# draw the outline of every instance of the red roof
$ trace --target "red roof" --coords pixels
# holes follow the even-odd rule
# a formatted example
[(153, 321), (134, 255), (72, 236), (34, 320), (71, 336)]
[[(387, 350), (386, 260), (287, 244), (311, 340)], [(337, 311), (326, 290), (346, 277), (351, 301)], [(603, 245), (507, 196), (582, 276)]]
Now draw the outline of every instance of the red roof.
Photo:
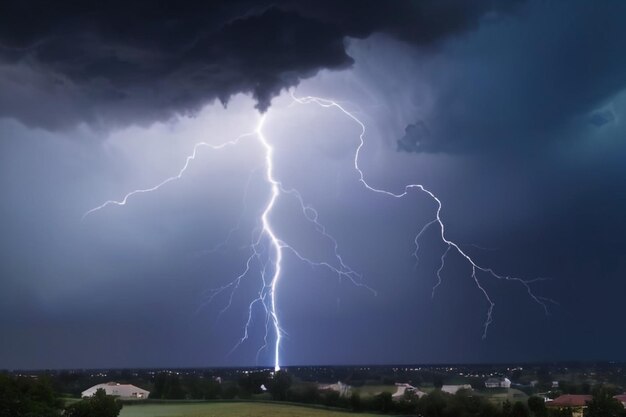
[(546, 405), (556, 407), (581, 407), (586, 405), (586, 403), (592, 400), (592, 395), (580, 395), (566, 394), (558, 397), (552, 401), (547, 403)]

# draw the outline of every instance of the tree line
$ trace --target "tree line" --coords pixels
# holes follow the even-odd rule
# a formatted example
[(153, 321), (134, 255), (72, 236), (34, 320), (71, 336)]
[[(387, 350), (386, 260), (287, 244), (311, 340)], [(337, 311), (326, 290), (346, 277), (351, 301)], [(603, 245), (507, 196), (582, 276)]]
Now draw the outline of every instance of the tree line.
[(106, 395), (105, 390), (99, 389), (93, 397), (80, 400), (67, 405), (63, 401), (54, 390), (50, 379), (45, 377), (40, 378), (16, 377), (0, 374), (0, 417), (117, 417), (122, 408), (122, 404), (114, 398)]

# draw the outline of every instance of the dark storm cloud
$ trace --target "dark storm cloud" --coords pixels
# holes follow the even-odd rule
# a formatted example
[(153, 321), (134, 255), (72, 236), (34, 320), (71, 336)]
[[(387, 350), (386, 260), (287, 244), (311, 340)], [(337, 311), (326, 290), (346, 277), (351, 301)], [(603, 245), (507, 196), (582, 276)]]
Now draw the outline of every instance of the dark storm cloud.
[(592, 125), (596, 127), (600, 127), (615, 121), (615, 115), (611, 109), (607, 109), (605, 110), (600, 110), (595, 112), (590, 116), (589, 121)]
[[(281, 90), (298, 84), (300, 80), (311, 77), (322, 69), (338, 70), (348, 67), (354, 62), (345, 51), (345, 37), (366, 37), (375, 32), (383, 32), (416, 45), (432, 45), (449, 35), (477, 27), (482, 16), (495, 10), (489, 1), (466, 2), (451, 1), (384, 2), (380, 1), (236, 2), (194, 2), (179, 4), (164, 2), (107, 2), (91, 7), (82, 2), (47, 3), (5, 2), (0, 7), (0, 115), (16, 118), (30, 125), (56, 129), (85, 121), (97, 125), (124, 124), (166, 118), (174, 113), (194, 111), (207, 102), (216, 99), (226, 103), (231, 96), (238, 93), (252, 94), (261, 112), (267, 110), (272, 100)], [(497, 9), (509, 9), (513, 3), (499, 1)]]
[[(405, 135), (398, 140), (398, 149), (409, 152), (473, 152), (501, 146), (525, 147), (542, 146), (547, 136), (561, 137), (553, 132), (572, 132), (589, 123), (598, 126), (613, 121), (613, 113), (597, 111), (626, 87), (626, 54), (624, 54), (626, 2), (529, 2), (520, 7), (513, 16), (483, 27), (458, 42), (448, 42), (441, 52), (443, 58), (435, 64), (427, 82), (436, 92), (432, 114), (417, 117), (406, 129)], [(431, 57), (424, 57), (425, 63)]]

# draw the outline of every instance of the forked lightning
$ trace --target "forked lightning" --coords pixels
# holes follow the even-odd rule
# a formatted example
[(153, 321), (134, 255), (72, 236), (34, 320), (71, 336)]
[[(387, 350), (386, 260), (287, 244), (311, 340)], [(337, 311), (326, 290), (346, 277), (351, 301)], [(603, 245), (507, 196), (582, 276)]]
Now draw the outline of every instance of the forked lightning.
[[(273, 148), (264, 135), (263, 129), (266, 116), (262, 115), (259, 120), (256, 130), (219, 145), (212, 145), (205, 142), (197, 143), (177, 175), (167, 178), (153, 187), (131, 191), (120, 200), (109, 200), (85, 213), (83, 219), (111, 205), (124, 206), (134, 195), (155, 191), (169, 183), (182, 178), (191, 162), (196, 159), (199, 148), (206, 147), (215, 150), (237, 145), (245, 138), (255, 137), (264, 151), (264, 178), (269, 188), (269, 196), (260, 215), (258, 228), (254, 230), (247, 257), (242, 272), (225, 285), (210, 291), (207, 302), (211, 301), (220, 294), (227, 294), (228, 300), (220, 315), (231, 306), (234, 294), (242, 281), (254, 271), (258, 271), (260, 287), (257, 296), (248, 304), (248, 316), (242, 335), (233, 350), (248, 339), (256, 306), (261, 305), (265, 313), (265, 343), (257, 350), (257, 360), (260, 353), (269, 346), (269, 335), (274, 335), (273, 346), (274, 368), (276, 372), (281, 369), (280, 350), (284, 331), (281, 326), (280, 313), (278, 306), (278, 288), (283, 275), (282, 261), (285, 255), (290, 254), (314, 268), (326, 268), (341, 278), (345, 278), (355, 285), (377, 294), (374, 290), (362, 282), (362, 276), (346, 264), (340, 254), (338, 242), (319, 221), (318, 212), (304, 201), (301, 194), (295, 189), (286, 189), (275, 176)], [(374, 187), (367, 182), (359, 164), (360, 154), (365, 143), (366, 127), (355, 115), (336, 102), (328, 99), (310, 96), (299, 98), (291, 94), (294, 102), (302, 105), (313, 104), (326, 108), (336, 109), (360, 126), (359, 143), (355, 151), (353, 162), (360, 183), (369, 191), (391, 198), (401, 199), (414, 190), (426, 194), (436, 205), (435, 216), (416, 235), (414, 257), (418, 260), (420, 238), (427, 229), (436, 225), (440, 230), (440, 238), (448, 246), (441, 257), (441, 264), (436, 273), (438, 280), (432, 291), (433, 298), (437, 288), (442, 282), (442, 274), (447, 256), (453, 251), (465, 259), (471, 267), (471, 277), (488, 304), (487, 315), (484, 324), (483, 339), (492, 321), (495, 304), (478, 277), (479, 272), (496, 279), (516, 282), (524, 288), (532, 300), (548, 312), (548, 304), (555, 301), (536, 295), (530, 285), (543, 279), (525, 279), (496, 273), (492, 268), (480, 265), (453, 241), (447, 238), (444, 223), (441, 218), (442, 203), (436, 195), (420, 184), (408, 184), (398, 193)], [(329, 260), (313, 260), (303, 254), (278, 236), (272, 224), (272, 213), (280, 197), (293, 197), (299, 205), (305, 218), (332, 246), (334, 258)]]

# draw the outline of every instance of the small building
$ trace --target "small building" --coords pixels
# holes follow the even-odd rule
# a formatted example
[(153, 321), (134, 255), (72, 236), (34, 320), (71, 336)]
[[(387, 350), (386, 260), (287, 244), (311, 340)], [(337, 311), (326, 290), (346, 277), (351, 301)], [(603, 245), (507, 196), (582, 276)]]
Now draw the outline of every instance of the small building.
[(107, 395), (118, 397), (122, 399), (145, 399), (149, 397), (150, 392), (130, 384), (121, 384), (114, 382), (105, 383), (96, 385), (82, 392), (80, 397), (90, 397), (94, 395), (98, 389), (103, 389)]
[(455, 395), (459, 390), (463, 389), (466, 390), (472, 390), (472, 389), (471, 385), (467, 384), (462, 384), (464, 385), (444, 385), (441, 387), (441, 391), (444, 392)]
[(582, 395), (566, 394), (560, 396), (556, 398), (553, 401), (545, 403), (548, 408), (555, 408), (560, 410), (565, 409), (571, 409), (573, 417), (582, 417), (585, 409), (587, 408), (587, 403), (592, 400), (592, 395)]
[(407, 383), (396, 383), (397, 390), (392, 396), (393, 399), (399, 399), (403, 398), (406, 393), (412, 393), (419, 398), (427, 394), (417, 388)]
[(488, 388), (510, 388), (511, 386), (511, 382), (508, 378), (504, 377), (494, 377), (487, 379), (485, 382), (485, 387)]
[(339, 381), (335, 384), (324, 385), (320, 385), (319, 384), (318, 389), (324, 391), (334, 391), (338, 392), (340, 396), (345, 397), (349, 396), (351, 393), (351, 386), (343, 383)]

